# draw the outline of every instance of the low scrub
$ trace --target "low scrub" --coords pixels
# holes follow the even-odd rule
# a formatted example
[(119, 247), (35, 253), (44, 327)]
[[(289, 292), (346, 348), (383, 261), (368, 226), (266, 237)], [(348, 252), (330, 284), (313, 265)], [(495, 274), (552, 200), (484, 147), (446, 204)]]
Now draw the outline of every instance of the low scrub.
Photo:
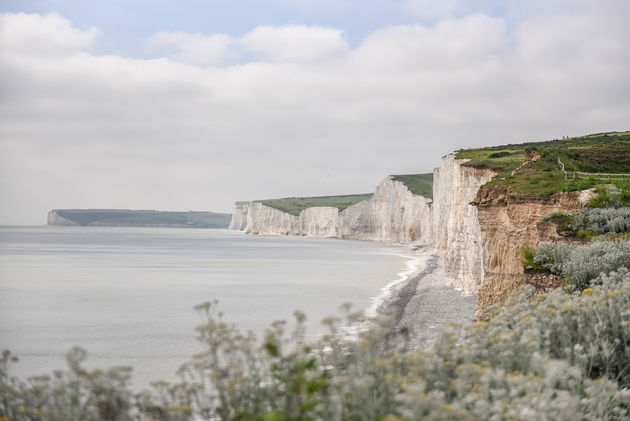
[(580, 291), (589, 287), (592, 280), (597, 278), (600, 274), (616, 270), (622, 267), (630, 268), (630, 239), (625, 238), (613, 239), (602, 238), (585, 245), (577, 246), (561, 243), (541, 243), (534, 253), (533, 263), (539, 267), (562, 276), (570, 289)]
[(573, 220), (568, 228), (576, 233), (582, 230), (587, 230), (599, 234), (616, 234), (630, 231), (630, 207), (625, 207), (621, 208), (600, 208), (586, 209), (576, 212), (573, 216)]
[(571, 212), (554, 212), (542, 218), (538, 225), (543, 224), (549, 221), (554, 221), (558, 226), (560, 232), (570, 235), (587, 239), (591, 239), (600, 235), (613, 235), (626, 233), (630, 232), (630, 207), (620, 207), (618, 202), (611, 202), (617, 205), (610, 207), (591, 207)]

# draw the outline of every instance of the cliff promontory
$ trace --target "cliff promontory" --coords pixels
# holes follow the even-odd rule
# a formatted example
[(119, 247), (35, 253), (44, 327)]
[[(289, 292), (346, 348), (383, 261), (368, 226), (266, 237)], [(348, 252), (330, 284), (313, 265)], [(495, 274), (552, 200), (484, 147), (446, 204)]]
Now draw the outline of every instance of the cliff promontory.
[(490, 169), (480, 169), (463, 166), (467, 159), (456, 159), (453, 153), (442, 158), (442, 165), (434, 171), (432, 215), (433, 246), (444, 253), (446, 279), (448, 283), (469, 293), (476, 293), (484, 279), (484, 272), (479, 222), (477, 216), (477, 208), (471, 204), (481, 186), (489, 181), (495, 176), (496, 172)]
[(106, 226), (153, 227), (180, 227), (203, 228), (227, 228), (232, 215), (212, 212), (180, 212), (145, 210), (109, 209), (57, 209), (49, 211), (47, 218), (47, 225), (68, 226)]

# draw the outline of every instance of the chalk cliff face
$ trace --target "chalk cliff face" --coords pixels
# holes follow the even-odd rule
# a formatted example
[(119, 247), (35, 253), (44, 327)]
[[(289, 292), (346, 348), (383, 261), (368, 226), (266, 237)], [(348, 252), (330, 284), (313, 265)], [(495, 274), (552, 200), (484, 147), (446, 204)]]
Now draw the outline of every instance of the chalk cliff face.
[(298, 235), (314, 237), (334, 237), (348, 239), (368, 240), (392, 243), (431, 242), (431, 199), (415, 195), (402, 183), (389, 177), (377, 186), (376, 193), (369, 199), (358, 203), (341, 211), (333, 207), (314, 207), (303, 210), (298, 217), (256, 202), (236, 202), (230, 229), (239, 230), (252, 234), (283, 235)]
[[(230, 225), (230, 229), (241, 230), (249, 234), (306, 236), (322, 238), (331, 237), (337, 237), (337, 228), (339, 209), (332, 207), (314, 207), (303, 210), (299, 216), (292, 215), (274, 208), (269, 207), (257, 202), (237, 202), (234, 210), (242, 212), (232, 219), (234, 223)], [(245, 225), (241, 222), (239, 218), (244, 219)]]
[(247, 223), (244, 232), (250, 234), (273, 235), (300, 235), (300, 230), (299, 217), (281, 211), (264, 205), (258, 202), (250, 202), (247, 212)]
[(550, 213), (562, 210), (578, 210), (595, 194), (590, 191), (559, 193), (549, 196), (537, 196), (509, 193), (506, 186), (483, 186), (479, 190), (473, 203), (478, 210), (483, 266), (485, 274), (478, 296), (476, 318), (483, 318), (486, 314), (488, 305), (503, 304), (511, 291), (524, 282), (525, 278), (520, 260), (520, 248), (526, 244), (536, 247), (540, 242), (557, 240), (561, 238), (557, 233), (554, 225), (550, 223), (537, 225), (541, 218)]
[(433, 246), (444, 253), (446, 277), (448, 283), (469, 293), (476, 293), (484, 279), (484, 274), (480, 226), (477, 217), (477, 208), (470, 204), (475, 198), (480, 187), (492, 179), (497, 174), (489, 169), (479, 169), (462, 166), (466, 160), (455, 159), (454, 153), (443, 157), (441, 166), (434, 170), (433, 189), (432, 220)]
[(50, 210), (47, 215), (47, 224), (57, 226), (78, 226), (79, 224), (73, 221), (63, 217), (59, 215), (56, 210)]
[(233, 209), (232, 216), (228, 229), (233, 230), (241, 231), (245, 229), (247, 224), (247, 219), (248, 209), (250, 205), (250, 202), (244, 201), (236, 202)]
[(372, 197), (347, 208), (341, 213), (338, 228), (338, 238), (366, 240), (394, 243), (408, 243), (415, 242), (430, 243), (432, 238), (431, 233), (431, 199), (411, 193), (405, 185), (388, 177), (380, 183)]
[(340, 211), (335, 207), (312, 207), (301, 211), (299, 217), (299, 235), (322, 238), (333, 237), (337, 237), (337, 227), (339, 220), (339, 215)]

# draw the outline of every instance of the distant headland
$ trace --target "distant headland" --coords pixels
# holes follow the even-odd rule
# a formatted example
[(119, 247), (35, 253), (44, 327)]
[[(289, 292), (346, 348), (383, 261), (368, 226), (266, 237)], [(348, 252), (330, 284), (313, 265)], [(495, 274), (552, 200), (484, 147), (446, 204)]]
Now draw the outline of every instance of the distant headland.
[(195, 212), (191, 211), (185, 212), (145, 210), (111, 209), (57, 209), (48, 211), (47, 224), (57, 226), (117, 226), (140, 227), (179, 227), (202, 228), (227, 228), (230, 222), (231, 214), (208, 212)]

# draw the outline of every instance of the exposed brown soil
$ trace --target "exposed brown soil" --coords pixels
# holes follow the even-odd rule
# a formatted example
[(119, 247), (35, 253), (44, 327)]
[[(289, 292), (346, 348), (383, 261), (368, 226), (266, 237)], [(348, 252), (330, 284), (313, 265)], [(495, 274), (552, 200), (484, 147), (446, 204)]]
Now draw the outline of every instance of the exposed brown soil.
[(545, 271), (534, 269), (525, 269), (524, 274), (525, 284), (532, 285), (536, 289), (536, 293), (544, 293), (550, 291), (548, 290), (559, 288), (563, 286), (563, 282), (560, 276)]
[(476, 318), (487, 317), (489, 305), (503, 305), (512, 291), (527, 282), (520, 260), (520, 250), (523, 245), (530, 245), (535, 247), (543, 241), (556, 242), (580, 242), (581, 240), (558, 233), (559, 224), (551, 222), (538, 225), (539, 220), (551, 212), (580, 209), (589, 197), (581, 192), (558, 193), (550, 196), (541, 196), (510, 193), (507, 186), (481, 186), (473, 203), (477, 208), (482, 240), (484, 277), (478, 293)]

